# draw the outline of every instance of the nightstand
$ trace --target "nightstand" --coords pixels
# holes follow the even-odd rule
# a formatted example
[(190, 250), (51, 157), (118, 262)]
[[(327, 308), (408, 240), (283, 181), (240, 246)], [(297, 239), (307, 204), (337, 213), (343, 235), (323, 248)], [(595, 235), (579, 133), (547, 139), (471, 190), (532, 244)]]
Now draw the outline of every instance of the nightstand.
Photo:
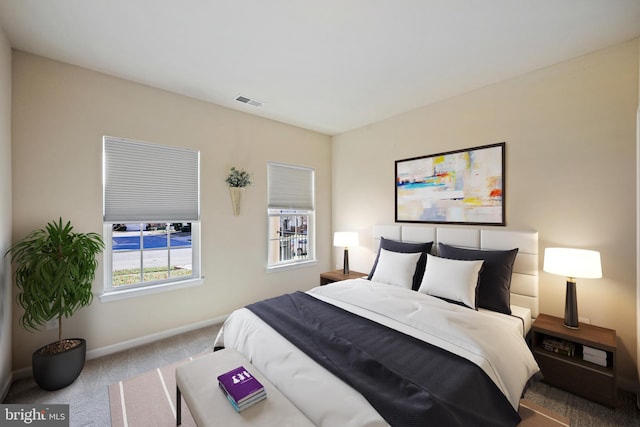
[[(611, 407), (615, 407), (617, 403), (617, 388), (616, 331), (580, 322), (580, 329), (572, 329), (565, 327), (561, 318), (540, 314), (532, 326), (532, 349), (534, 356), (540, 367), (545, 382), (586, 398)], [(584, 346), (587, 346), (606, 356), (606, 367), (583, 360)], [(550, 345), (553, 340), (559, 340), (570, 348), (569, 354), (564, 354), (566, 350), (557, 350), (554, 346)]]
[(320, 275), (320, 285), (324, 285), (335, 282), (343, 280), (351, 279), (362, 278), (367, 276), (367, 274), (351, 270), (347, 275), (343, 274), (343, 269), (322, 273)]

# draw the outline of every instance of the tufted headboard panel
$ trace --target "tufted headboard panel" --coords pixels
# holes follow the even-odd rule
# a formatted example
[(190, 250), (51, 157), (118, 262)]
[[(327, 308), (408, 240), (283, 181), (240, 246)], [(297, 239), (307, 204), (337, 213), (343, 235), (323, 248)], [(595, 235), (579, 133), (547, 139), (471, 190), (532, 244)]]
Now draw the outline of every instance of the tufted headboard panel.
[(515, 248), (519, 249), (515, 262), (510, 291), (511, 295), (511, 304), (523, 307), (529, 308), (534, 319), (539, 315), (538, 292), (538, 231), (525, 230), (484, 229), (472, 228), (461, 228), (391, 224), (393, 225), (375, 225), (373, 231), (374, 239), (384, 238), (409, 242), (434, 242), (433, 252), (436, 256), (438, 243), (467, 248), (489, 250), (507, 250)]

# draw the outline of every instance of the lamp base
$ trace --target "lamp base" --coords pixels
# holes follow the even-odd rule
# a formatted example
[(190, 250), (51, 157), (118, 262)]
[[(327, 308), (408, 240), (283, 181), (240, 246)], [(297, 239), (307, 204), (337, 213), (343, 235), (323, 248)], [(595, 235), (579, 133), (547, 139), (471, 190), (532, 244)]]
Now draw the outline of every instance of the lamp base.
[(572, 278), (568, 278), (566, 284), (565, 312), (564, 319), (564, 326), (571, 329), (579, 329), (577, 302), (576, 281)]
[(346, 248), (344, 249), (343, 268), (343, 273), (344, 275), (348, 275), (350, 272), (349, 268), (349, 264), (348, 249)]

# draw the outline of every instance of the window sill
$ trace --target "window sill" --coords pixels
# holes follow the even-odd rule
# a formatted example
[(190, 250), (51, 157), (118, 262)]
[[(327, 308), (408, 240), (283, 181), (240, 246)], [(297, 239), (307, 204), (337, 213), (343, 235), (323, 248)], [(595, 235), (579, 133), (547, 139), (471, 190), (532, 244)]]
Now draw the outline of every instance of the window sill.
[(176, 282), (166, 283), (142, 287), (107, 291), (101, 293), (98, 297), (102, 303), (110, 302), (142, 296), (183, 289), (198, 286), (204, 285), (204, 278), (197, 278)]
[(299, 262), (295, 263), (285, 264), (276, 265), (267, 267), (267, 273), (282, 271), (312, 266), (317, 264), (319, 262), (316, 260), (309, 260), (307, 261)]

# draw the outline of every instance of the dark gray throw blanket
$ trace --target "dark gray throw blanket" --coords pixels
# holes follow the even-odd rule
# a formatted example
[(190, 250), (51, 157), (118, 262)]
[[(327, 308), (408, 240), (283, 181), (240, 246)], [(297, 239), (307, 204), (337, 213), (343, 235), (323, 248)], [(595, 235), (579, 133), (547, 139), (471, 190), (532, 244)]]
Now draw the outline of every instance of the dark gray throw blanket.
[(318, 363), (363, 395), (383, 418), (391, 425), (401, 427), (424, 426), (516, 426), (521, 419), (506, 398), (481, 368), (465, 359), (442, 349), (319, 300), (302, 292), (298, 292), (265, 300), (246, 307)]

